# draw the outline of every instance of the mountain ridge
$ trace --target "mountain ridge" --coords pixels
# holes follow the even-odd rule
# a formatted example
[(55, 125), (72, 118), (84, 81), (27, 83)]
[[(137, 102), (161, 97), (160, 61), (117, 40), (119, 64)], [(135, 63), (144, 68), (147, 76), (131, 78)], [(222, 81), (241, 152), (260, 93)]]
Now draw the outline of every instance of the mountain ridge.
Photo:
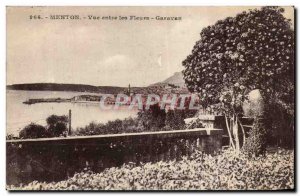
[[(127, 92), (128, 88), (129, 87), (107, 86), (98, 86), (83, 84), (75, 84), (55, 83), (27, 83), (23, 84), (17, 84), (7, 85), (7, 90), (17, 90), (40, 91), (68, 91), (85, 92), (100, 93), (111, 94), (115, 94), (123, 92)], [(155, 83), (145, 87), (131, 87), (131, 90), (138, 92), (143, 91), (143, 89), (148, 89), (152, 92), (153, 87), (168, 88), (165, 86), (173, 86), (173, 88), (185, 88), (185, 86), (182, 73), (180, 72), (175, 72), (173, 75), (164, 80), (165, 81)]]
[(25, 84), (19, 84), (7, 85), (7, 90), (15, 90), (42, 91), (70, 91), (83, 92), (104, 93), (110, 93), (114, 94), (124, 90), (128, 88), (124, 87), (110, 86), (97, 86), (82, 84), (74, 84), (54, 83), (27, 83)]
[(150, 86), (161, 85), (168, 84), (175, 85), (179, 87), (185, 87), (185, 83), (184, 81), (182, 72), (175, 72), (173, 75), (164, 80), (165, 81), (155, 83), (150, 85)]

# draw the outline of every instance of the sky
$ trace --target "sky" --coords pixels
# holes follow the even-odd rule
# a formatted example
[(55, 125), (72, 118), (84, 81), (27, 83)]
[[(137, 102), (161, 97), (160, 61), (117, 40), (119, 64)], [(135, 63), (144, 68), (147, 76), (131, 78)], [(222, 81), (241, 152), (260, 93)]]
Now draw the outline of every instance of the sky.
[[(200, 33), (203, 28), (229, 16), (233, 16), (251, 7), (7, 7), (7, 84), (56, 82), (54, 83), (62, 83), (87, 84), (99, 86), (136, 86), (145, 86), (162, 81), (177, 72), (183, 69), (181, 63), (191, 52), (196, 41), (200, 39)], [(154, 17), (158, 16), (173, 17), (182, 17), (180, 21), (170, 21), (153, 20), (149, 21), (131, 20), (124, 21), (118, 20), (87, 20), (88, 15), (99, 16), (127, 16)], [(82, 20), (52, 20), (44, 18), (53, 15), (61, 15), (79, 15)], [(285, 17), (295, 20), (292, 7), (286, 7)], [(39, 20), (29, 20), (30, 15), (40, 15), (45, 19)]]

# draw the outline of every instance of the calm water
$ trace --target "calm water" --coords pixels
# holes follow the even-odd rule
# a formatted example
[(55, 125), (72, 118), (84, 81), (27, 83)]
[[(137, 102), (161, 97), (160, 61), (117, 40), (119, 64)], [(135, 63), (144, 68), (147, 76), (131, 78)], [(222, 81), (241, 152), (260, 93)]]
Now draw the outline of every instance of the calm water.
[(43, 125), (46, 125), (46, 118), (52, 114), (61, 115), (67, 115), (70, 108), (72, 111), (72, 130), (78, 127), (82, 127), (93, 121), (100, 123), (104, 123), (110, 120), (123, 119), (130, 116), (135, 117), (137, 113), (137, 110), (129, 110), (125, 107), (122, 108), (121, 106), (119, 110), (102, 110), (97, 103), (40, 103), (29, 105), (22, 103), (31, 98), (55, 98), (59, 97), (64, 98), (69, 98), (73, 97), (77, 95), (88, 94), (94, 94), (96, 93), (75, 92), (53, 91), (25, 91), (7, 90), (7, 133), (10, 134), (18, 135), (18, 132), (24, 127), (32, 122)]

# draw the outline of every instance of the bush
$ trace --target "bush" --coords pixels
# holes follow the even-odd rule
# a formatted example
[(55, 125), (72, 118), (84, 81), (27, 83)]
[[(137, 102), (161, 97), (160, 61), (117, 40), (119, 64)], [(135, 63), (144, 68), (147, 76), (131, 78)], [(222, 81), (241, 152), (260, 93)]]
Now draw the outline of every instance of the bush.
[(67, 126), (68, 121), (68, 117), (64, 115), (63, 116), (51, 115), (46, 119), (47, 125), (47, 129), (50, 135), (50, 137), (56, 137), (60, 136), (68, 131)]
[[(38, 138), (57, 137), (63, 135), (61, 134), (66, 134), (68, 130), (67, 128), (68, 118), (67, 116), (63, 116), (51, 115), (46, 119), (47, 125), (46, 127), (33, 123), (32, 123), (28, 125), (20, 131), (19, 136), (19, 138), (24, 139), (34, 138)], [(10, 135), (11, 136), (7, 136), (7, 139), (17, 139), (17, 138)]]
[(119, 120), (119, 119), (112, 121), (108, 121), (106, 124), (100, 123), (91, 122), (90, 124), (82, 128), (78, 128), (75, 132), (75, 135), (97, 135), (112, 134), (125, 133), (140, 132), (141, 130), (141, 128), (139, 127), (137, 119), (131, 118), (131, 117), (123, 120)]
[(151, 131), (176, 130), (185, 129), (185, 124), (184, 119), (191, 116), (194, 112), (189, 111), (185, 110), (169, 110), (166, 113), (165, 110), (161, 110), (158, 105), (153, 105), (155, 106), (151, 106), (149, 110), (145, 110), (139, 111), (137, 118), (127, 118), (123, 120), (116, 119), (118, 120), (109, 121), (105, 124), (92, 122), (88, 125), (84, 127), (76, 129), (74, 135), (97, 135), (110, 134), (127, 133), (131, 133)]
[(19, 138), (13, 135), (15, 134), (7, 134), (6, 136), (6, 140), (10, 140), (17, 139)]
[(78, 173), (64, 181), (48, 183), (35, 181), (23, 186), (8, 186), (7, 190), (273, 190), (294, 189), (294, 155), (293, 151), (278, 151), (274, 153), (268, 153), (264, 156), (257, 157), (253, 159), (249, 159), (243, 155), (236, 155), (230, 151), (226, 151), (214, 157), (198, 152), (194, 153), (190, 160), (185, 157), (180, 161), (175, 161), (151, 163), (147, 163), (137, 167), (133, 164), (126, 164), (119, 168), (109, 168), (100, 173), (94, 173), (89, 171)]
[(244, 153), (249, 156), (257, 156), (263, 154), (265, 154), (264, 153), (266, 149), (267, 137), (267, 131), (265, 127), (262, 119), (258, 117), (256, 117), (253, 124), (253, 128), (250, 130), (249, 135), (246, 139), (243, 148), (243, 153)]
[(160, 108), (159, 104), (154, 104), (156, 105), (151, 105), (149, 109), (147, 110), (145, 109), (138, 112), (138, 116), (137, 120), (139, 121), (139, 125), (142, 129), (144, 131), (157, 131), (161, 130), (166, 127), (165, 126), (166, 112), (165, 110)]
[(165, 122), (166, 130), (177, 130), (184, 129), (185, 124), (184, 120), (185, 118), (185, 114), (184, 110), (178, 110), (174, 109), (176, 110), (168, 110), (166, 114), (166, 118)]
[(40, 125), (33, 123), (30, 124), (25, 127), (25, 128), (20, 131), (19, 136), (19, 137), (23, 139), (34, 138), (38, 138), (49, 137), (50, 134), (49, 133), (46, 129), (46, 128)]
[(269, 105), (268, 108), (268, 114), (269, 112), (268, 119), (270, 120), (269, 124), (273, 126), (269, 129), (271, 130), (269, 135), (267, 139), (268, 145), (277, 146), (288, 148), (294, 148), (295, 131), (294, 126), (295, 126), (294, 115), (293, 113), (289, 113), (284, 107), (279, 104), (274, 103), (276, 104)]
[(175, 110), (168, 110), (166, 114), (166, 119), (165, 123), (166, 125), (165, 129), (168, 130), (176, 130), (185, 129), (186, 127), (184, 120), (184, 119), (192, 117), (197, 113), (197, 110), (192, 110), (186, 109), (182, 110), (178, 109), (173, 109)]

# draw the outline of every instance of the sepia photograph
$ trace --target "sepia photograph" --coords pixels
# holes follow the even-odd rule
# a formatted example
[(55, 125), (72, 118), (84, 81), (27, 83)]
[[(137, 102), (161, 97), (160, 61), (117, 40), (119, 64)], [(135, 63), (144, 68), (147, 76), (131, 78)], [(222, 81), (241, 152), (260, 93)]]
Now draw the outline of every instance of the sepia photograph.
[(295, 142), (295, 80), (295, 6), (94, 6), (6, 6), (6, 185), (6, 191), (18, 191), (295, 191)]

